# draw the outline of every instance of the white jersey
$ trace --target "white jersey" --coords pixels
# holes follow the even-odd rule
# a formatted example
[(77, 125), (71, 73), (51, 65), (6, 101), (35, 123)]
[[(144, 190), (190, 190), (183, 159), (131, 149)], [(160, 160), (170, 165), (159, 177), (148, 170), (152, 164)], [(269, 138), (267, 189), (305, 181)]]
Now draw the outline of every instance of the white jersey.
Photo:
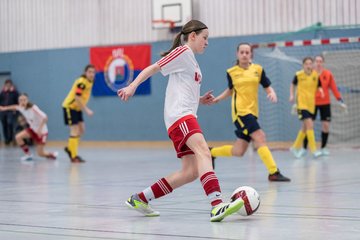
[(202, 78), (201, 71), (192, 50), (186, 45), (176, 48), (157, 62), (161, 69), (161, 73), (165, 76), (169, 75), (168, 85), (166, 91), (164, 111), (164, 117), (166, 128), (168, 129), (179, 119), (187, 115), (192, 115), (196, 116), (199, 103), (201, 79)]
[[(24, 117), (32, 130), (37, 133), (38, 130), (40, 126), (42, 120), (48, 116), (44, 113), (44, 112), (40, 110), (38, 106), (34, 105), (33, 106), (27, 109), (24, 108), (20, 106), (17, 106), (17, 109)], [(47, 134), (48, 132), (47, 124), (44, 124), (42, 129), (41, 132), (43, 134)]]

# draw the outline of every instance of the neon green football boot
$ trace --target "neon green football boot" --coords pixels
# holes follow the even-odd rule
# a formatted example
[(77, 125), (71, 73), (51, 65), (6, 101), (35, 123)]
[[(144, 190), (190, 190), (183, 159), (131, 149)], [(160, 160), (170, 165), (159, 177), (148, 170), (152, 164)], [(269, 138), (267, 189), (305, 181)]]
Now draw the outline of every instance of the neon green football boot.
[(221, 203), (214, 207), (213, 208), (211, 211), (211, 216), (210, 221), (213, 222), (219, 222), (223, 220), (226, 217), (234, 213), (235, 213), (244, 205), (244, 201), (240, 198), (239, 198), (234, 201), (229, 203)]
[(144, 202), (139, 198), (137, 194), (135, 194), (131, 196), (125, 203), (129, 208), (137, 211), (148, 217), (153, 217), (158, 216), (161, 214), (157, 211), (154, 211), (149, 205), (149, 204)]

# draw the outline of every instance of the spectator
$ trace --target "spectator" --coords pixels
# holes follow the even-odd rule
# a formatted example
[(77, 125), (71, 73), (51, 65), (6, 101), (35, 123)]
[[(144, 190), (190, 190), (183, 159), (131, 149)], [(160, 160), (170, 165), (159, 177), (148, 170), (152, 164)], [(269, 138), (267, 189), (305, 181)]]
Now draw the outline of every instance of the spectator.
[[(12, 142), (14, 142), (14, 130), (16, 121), (17, 111), (11, 110), (7, 111), (5, 111), (0, 113), (5, 143), (7, 145), (8, 145)], [(3, 106), (15, 105), (18, 104), (18, 99), (19, 95), (11, 79), (7, 79), (5, 82), (0, 94), (0, 105)]]

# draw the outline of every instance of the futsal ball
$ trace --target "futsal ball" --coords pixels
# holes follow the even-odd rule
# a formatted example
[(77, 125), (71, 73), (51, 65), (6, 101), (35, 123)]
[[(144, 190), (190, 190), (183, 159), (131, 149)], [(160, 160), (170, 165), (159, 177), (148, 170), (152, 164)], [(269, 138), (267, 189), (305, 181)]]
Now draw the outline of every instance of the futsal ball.
[(260, 197), (256, 190), (251, 187), (247, 186), (241, 186), (234, 191), (231, 196), (231, 200), (232, 202), (239, 198), (243, 199), (244, 203), (244, 206), (239, 209), (238, 213), (243, 216), (247, 216), (251, 215), (256, 212), (260, 205)]

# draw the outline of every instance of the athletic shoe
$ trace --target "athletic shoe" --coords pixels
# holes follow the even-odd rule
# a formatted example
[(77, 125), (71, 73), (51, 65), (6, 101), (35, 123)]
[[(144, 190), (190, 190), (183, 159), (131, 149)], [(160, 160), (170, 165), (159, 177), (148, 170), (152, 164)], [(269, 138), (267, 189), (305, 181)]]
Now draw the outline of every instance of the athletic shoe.
[(322, 156), (323, 156), (323, 155), (322, 151), (317, 150), (317, 151), (314, 152), (313, 155), (314, 158), (318, 158)]
[(291, 179), (284, 176), (280, 173), (279, 168), (275, 173), (271, 174), (269, 174), (268, 179), (269, 181), (278, 182), (290, 182), (291, 180)]
[(74, 163), (82, 163), (87, 162), (79, 156), (75, 156), (73, 159), (71, 156), (71, 152), (69, 148), (67, 147), (65, 147), (64, 150), (67, 154), (69, 157), (71, 162)]
[(244, 204), (244, 201), (240, 198), (239, 198), (234, 201), (230, 203), (221, 203), (216, 206), (212, 208), (211, 212), (210, 216), (211, 215), (210, 221), (213, 222), (219, 222), (223, 220), (226, 217), (232, 214), (237, 212)]
[(296, 157), (297, 153), (299, 150), (293, 147), (290, 147), (289, 151)]
[(125, 203), (129, 208), (137, 211), (148, 217), (155, 217), (160, 215), (161, 214), (157, 211), (154, 211), (149, 205), (149, 204), (143, 201), (139, 198), (138, 194), (135, 194), (131, 196)]
[(33, 158), (32, 154), (28, 154), (24, 155), (22, 158), (21, 156), (21, 161), (31, 161)]
[(70, 162), (75, 163), (82, 163), (87, 162), (79, 156), (76, 156), (70, 160), (72, 161)]
[(297, 158), (301, 158), (305, 156), (307, 152), (306, 149), (302, 148), (296, 152), (295, 157)]
[(58, 155), (58, 152), (52, 152), (54, 153), (49, 153), (48, 157), (47, 155), (46, 158), (52, 160), (56, 160)]
[(64, 150), (67, 154), (70, 159), (71, 160), (72, 160), (71, 156), (71, 152), (69, 148), (67, 147), (65, 147)]
[[(212, 166), (214, 170), (215, 168), (215, 161), (216, 157), (213, 157), (211, 154), (212, 161)], [(212, 147), (209, 147), (210, 153), (212, 152), (211, 151)]]
[(329, 156), (330, 154), (329, 150), (327, 148), (323, 148), (321, 149), (322, 155), (326, 156)]

